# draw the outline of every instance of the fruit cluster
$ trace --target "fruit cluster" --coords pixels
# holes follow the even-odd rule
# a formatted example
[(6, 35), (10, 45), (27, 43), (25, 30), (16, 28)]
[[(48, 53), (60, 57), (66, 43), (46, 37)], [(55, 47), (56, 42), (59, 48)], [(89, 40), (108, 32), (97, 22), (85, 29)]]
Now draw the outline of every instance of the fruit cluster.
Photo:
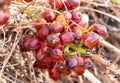
[(8, 4), (9, 6), (11, 4), (11, 0), (1, 0), (0, 3), (0, 25), (3, 25), (7, 23), (10, 17), (10, 13), (8, 8)]
[[(86, 69), (91, 67), (92, 66), (92, 62), (89, 55), (90, 55), (90, 50), (100, 44), (99, 38), (101, 37), (99, 36), (105, 36), (107, 33), (106, 27), (103, 25), (98, 23), (92, 24), (94, 25), (89, 26), (89, 18), (87, 14), (83, 14), (79, 12), (71, 11), (70, 10), (72, 10), (80, 6), (80, 0), (67, 0), (63, 2), (62, 0), (49, 0), (49, 2), (52, 8), (54, 8), (53, 10), (52, 9), (48, 9), (43, 12), (42, 14), (42, 18), (40, 18), (35, 21), (36, 25), (34, 26), (38, 32), (36, 36), (30, 35), (25, 37), (22, 42), (22, 50), (25, 52), (30, 51), (34, 51), (36, 60), (34, 67), (37, 67), (43, 70), (43, 69), (47, 69), (51, 78), (55, 80), (58, 80), (60, 76), (60, 74), (68, 75), (70, 74), (72, 70), (79, 75), (83, 74), (85, 70)], [(66, 6), (68, 10), (63, 10)], [(57, 12), (53, 11), (55, 9), (59, 12)]]

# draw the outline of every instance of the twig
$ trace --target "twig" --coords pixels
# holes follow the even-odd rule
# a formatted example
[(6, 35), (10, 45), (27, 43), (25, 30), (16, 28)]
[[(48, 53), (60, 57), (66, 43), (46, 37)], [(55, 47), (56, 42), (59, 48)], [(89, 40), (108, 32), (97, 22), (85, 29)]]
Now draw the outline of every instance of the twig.
[(86, 70), (85, 71), (83, 75), (92, 83), (102, 83), (99, 79), (94, 76), (90, 71)]
[(84, 9), (89, 10), (100, 13), (101, 14), (105, 15), (112, 18), (117, 21), (120, 22), (120, 18), (117, 17), (111, 14), (109, 14), (105, 12), (98, 10), (85, 7), (80, 7), (80, 9)]
[(120, 70), (118, 66), (118, 65), (111, 63), (110, 62), (110, 61), (106, 60), (108, 59), (105, 59), (98, 55), (94, 54), (92, 54), (92, 59), (101, 64), (102, 64), (102, 67), (103, 65), (105, 69), (111, 71), (111, 73), (113, 73), (116, 77), (116, 75), (120, 75)]
[(119, 49), (113, 45), (106, 41), (102, 38), (100, 38), (101, 45), (107, 48), (115, 53), (120, 56), (120, 49)]

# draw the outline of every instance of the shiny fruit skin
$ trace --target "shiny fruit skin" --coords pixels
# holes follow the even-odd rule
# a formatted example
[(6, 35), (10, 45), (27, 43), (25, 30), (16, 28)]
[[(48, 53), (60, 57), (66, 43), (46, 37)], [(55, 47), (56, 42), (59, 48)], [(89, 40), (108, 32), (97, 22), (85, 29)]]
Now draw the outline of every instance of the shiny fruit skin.
[(64, 75), (70, 75), (71, 73), (71, 69), (70, 69), (66, 67), (67, 68), (65, 68), (60, 72)]
[(93, 63), (91, 59), (86, 57), (85, 59), (84, 57), (84, 66), (82, 66), (86, 69), (88, 69), (92, 67), (93, 65)]
[(40, 40), (36, 37), (34, 37), (34, 39), (33, 37), (29, 43), (29, 50), (33, 51), (38, 49), (39, 47), (40, 49), (41, 44)]
[(81, 17), (81, 13), (79, 12), (74, 12), (74, 11), (70, 14), (72, 14), (72, 20), (76, 22), (80, 21)]
[(50, 55), (54, 62), (55, 61), (57, 62), (64, 59), (62, 50), (58, 49), (53, 49), (51, 53), (51, 55)]
[(55, 18), (55, 13), (54, 12), (49, 10), (45, 10), (43, 13), (43, 19), (44, 17), (46, 21), (49, 22), (53, 21)]
[(84, 73), (85, 69), (84, 68), (80, 66), (76, 66), (73, 70), (76, 74), (81, 75)]
[(64, 27), (60, 22), (55, 21), (51, 24), (50, 28), (51, 32), (56, 33), (58, 33), (62, 31)]
[[(54, 4), (55, 4), (55, 9), (58, 9), (56, 10), (61, 9), (62, 9), (64, 5), (63, 4), (61, 0), (49, 0), (49, 2), (52, 7), (53, 8), (54, 8)], [(56, 2), (54, 2), (54, 1), (55, 1)]]
[(49, 55), (52, 49), (53, 48), (51, 48), (46, 44), (48, 43), (42, 43), (41, 46), (41, 50), (43, 54), (48, 55)]
[(46, 39), (48, 46), (53, 47), (55, 47), (59, 45), (60, 43), (60, 38), (55, 34), (52, 34), (48, 35)]
[(39, 30), (43, 27), (45, 27), (47, 22), (46, 21), (44, 18), (41, 18), (37, 20), (34, 22), (39, 24), (35, 25), (35, 27), (38, 31)]
[(42, 27), (39, 31), (38, 34), (38, 38), (43, 41), (45, 40), (49, 33), (49, 27), (48, 26), (44, 26), (46, 27)]
[(6, 24), (8, 21), (10, 17), (10, 14), (8, 10), (0, 10), (0, 25)]
[(29, 51), (30, 51), (29, 46), (30, 41), (35, 37), (33, 36), (28, 36), (26, 37), (25, 37), (22, 43), (22, 49), (24, 52)]
[(66, 32), (60, 35), (60, 40), (62, 44), (70, 43), (74, 41), (74, 33), (72, 32)]
[(68, 9), (68, 10), (72, 10), (80, 6), (80, 0), (66, 0), (65, 3)]
[(88, 15), (84, 13), (85, 14), (81, 14), (81, 17), (79, 18), (81, 18), (78, 23), (78, 25), (80, 25), (83, 29), (87, 29), (89, 25), (88, 21), (89, 23), (89, 16)]
[(107, 30), (105, 26), (101, 24), (96, 24), (91, 27), (93, 32), (95, 32), (102, 36), (105, 36), (107, 34)]
[(82, 27), (78, 26), (74, 26), (72, 29), (72, 32), (74, 32), (75, 39), (79, 40), (80, 38), (81, 40), (82, 34), (83, 32)]
[(64, 15), (65, 19), (67, 22), (68, 23), (69, 23), (72, 17), (72, 15), (69, 11), (65, 11), (61, 13)]
[(45, 56), (44, 59), (43, 59), (39, 61), (38, 60), (36, 66), (40, 68), (41, 69), (50, 69), (51, 67), (52, 61), (51, 57)]
[(100, 39), (99, 35), (94, 32), (90, 32), (82, 36), (81, 40), (83, 44), (89, 48), (92, 48), (99, 45), (100, 41), (99, 43), (99, 37)]
[(77, 66), (83, 66), (84, 65), (84, 61), (83, 58), (75, 56), (71, 56), (73, 57), (68, 57), (66, 60), (66, 64), (68, 67), (72, 69), (73, 68)]
[(49, 74), (50, 78), (51, 78), (56, 81), (60, 78), (60, 73), (57, 68), (53, 68), (49, 70)]
[(66, 64), (68, 68), (72, 69), (77, 66), (78, 62), (76, 58), (74, 57), (69, 57), (67, 58), (66, 59)]
[(44, 52), (43, 54), (41, 50), (42, 49), (39, 49), (35, 51), (35, 57), (37, 61), (38, 61), (42, 60), (45, 56)]
[(55, 47), (55, 49), (59, 49), (63, 51), (64, 50), (64, 46), (60, 44), (59, 45)]

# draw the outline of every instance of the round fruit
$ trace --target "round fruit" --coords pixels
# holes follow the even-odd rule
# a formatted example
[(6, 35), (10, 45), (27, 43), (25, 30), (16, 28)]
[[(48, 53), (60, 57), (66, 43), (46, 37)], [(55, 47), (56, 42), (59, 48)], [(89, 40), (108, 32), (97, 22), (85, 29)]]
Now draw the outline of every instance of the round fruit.
[(78, 39), (79, 40), (82, 36), (83, 31), (81, 27), (79, 26), (75, 26), (72, 28), (72, 32), (74, 32), (75, 39)]
[(81, 17), (79, 18), (81, 18), (78, 23), (83, 29), (87, 29), (89, 24), (88, 21), (89, 23), (89, 18), (87, 14), (81, 14)]
[(41, 45), (41, 43), (37, 37), (32, 36), (28, 36), (24, 38), (22, 45), (22, 50), (26, 52), (26, 51), (30, 51), (37, 50)]
[(30, 51), (37, 50), (39, 47), (40, 49), (41, 44), (40, 40), (36, 37), (33, 37), (29, 43), (29, 49)]
[(54, 34), (51, 34), (47, 36), (46, 40), (48, 44), (48, 46), (53, 47), (55, 47), (59, 45), (60, 44), (60, 40), (58, 36)]
[(42, 43), (41, 46), (41, 50), (43, 54), (48, 55), (49, 55), (52, 48), (51, 48), (46, 44), (48, 43)]
[(41, 49), (39, 49), (35, 51), (35, 56), (36, 60), (40, 61), (41, 60), (45, 57), (45, 54), (42, 53)]
[(46, 27), (42, 27), (39, 31), (38, 34), (38, 38), (40, 38), (40, 40), (44, 41), (48, 35), (49, 33), (49, 27), (48, 26), (44, 26)]
[(90, 32), (82, 36), (81, 40), (83, 44), (89, 48), (91, 48), (99, 45), (100, 41), (99, 43), (99, 35), (94, 32)]
[(44, 17), (46, 21), (49, 22), (54, 20), (55, 18), (55, 13), (53, 11), (47, 10), (45, 11), (44, 11), (43, 15), (43, 19)]
[(76, 57), (70, 57), (66, 58), (66, 64), (68, 68), (72, 69), (77, 66), (78, 62)]
[(83, 67), (77, 66), (72, 70), (76, 73), (76, 74), (81, 75), (84, 73), (85, 69)]
[(54, 21), (51, 25), (50, 30), (52, 31), (50, 32), (58, 33), (62, 31), (64, 27), (60, 22)]
[(68, 9), (71, 10), (72, 10), (80, 6), (80, 0), (66, 0), (65, 3)]
[(63, 52), (59, 49), (53, 49), (51, 53), (51, 57), (53, 60), (54, 61), (59, 61), (64, 59)]
[(67, 22), (68, 23), (69, 23), (72, 17), (72, 15), (69, 11), (65, 11), (61, 13), (64, 15), (65, 19)]
[(102, 36), (106, 35), (107, 34), (107, 30), (105, 26), (101, 24), (94, 24), (96, 25), (92, 26), (92, 31), (93, 31), (97, 33)]
[(2, 25), (7, 23), (10, 17), (10, 15), (9, 11), (4, 10), (0, 10), (0, 25)]
[(63, 6), (62, 0), (49, 0), (49, 2), (53, 9), (55, 5), (55, 9), (59, 9), (63, 8), (64, 4)]
[(60, 75), (60, 73), (57, 68), (54, 68), (49, 70), (49, 75), (53, 80), (57, 81), (59, 79)]
[(93, 63), (91, 59), (89, 58), (84, 58), (84, 68), (87, 69), (91, 68), (93, 65)]
[(72, 20), (76, 22), (80, 21), (81, 17), (81, 13), (79, 12), (74, 12), (73, 10), (72, 15)]
[(74, 33), (72, 32), (66, 32), (60, 35), (60, 39), (62, 44), (70, 43), (74, 41)]
[(46, 20), (43, 18), (41, 18), (37, 20), (34, 22), (38, 24), (34, 26), (36, 27), (35, 28), (38, 30), (42, 29), (41, 28), (46, 26)]
[(30, 51), (29, 47), (30, 41), (33, 40), (31, 39), (35, 37), (33, 36), (28, 36), (26, 37), (25, 37), (22, 43), (22, 49), (24, 52), (29, 51)]

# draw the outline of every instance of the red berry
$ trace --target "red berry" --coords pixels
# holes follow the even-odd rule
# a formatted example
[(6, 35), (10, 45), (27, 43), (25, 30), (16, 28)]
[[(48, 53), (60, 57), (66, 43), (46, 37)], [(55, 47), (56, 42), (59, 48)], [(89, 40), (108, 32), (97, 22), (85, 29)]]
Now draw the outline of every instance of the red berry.
[(102, 36), (103, 36), (107, 34), (107, 30), (105, 26), (101, 24), (97, 24), (93, 26), (92, 27), (92, 31), (96, 32), (97, 33)]
[(65, 3), (68, 9), (71, 10), (72, 10), (80, 6), (80, 0), (66, 0)]
[(66, 63), (67, 67), (71, 69), (77, 66), (78, 62), (76, 58), (74, 57), (69, 57), (67, 58), (66, 59)]
[(64, 27), (60, 22), (54, 21), (51, 25), (50, 30), (55, 33), (58, 33), (62, 31)]
[(33, 37), (29, 43), (29, 50), (31, 50), (32, 51), (37, 49), (40, 48), (41, 44), (40, 40), (36, 37)]
[(76, 74), (81, 75), (84, 73), (85, 69), (84, 68), (80, 66), (76, 66), (73, 70)]
[(22, 50), (25, 51), (23, 52), (30, 51), (29, 47), (30, 41), (35, 37), (33, 36), (28, 36), (26, 37), (25, 37), (22, 43)]
[(40, 40), (45, 40), (49, 33), (49, 27), (48, 26), (44, 26), (46, 27), (42, 27), (39, 31), (38, 34), (38, 38), (42, 39)]
[(99, 35), (94, 32), (90, 32), (82, 36), (81, 40), (83, 44), (89, 48), (91, 48), (99, 45), (100, 41), (99, 43)]
[(26, 52), (27, 51), (32, 51), (37, 49), (41, 46), (41, 42), (40, 41), (37, 37), (32, 36), (28, 36), (26, 37), (25, 37), (22, 43), (22, 50)]
[(81, 27), (80, 26), (76, 26), (72, 28), (72, 32), (74, 32), (75, 39), (78, 39), (79, 40), (82, 36), (83, 31)]
[(4, 10), (0, 10), (0, 25), (2, 25), (7, 23), (10, 17), (10, 15), (9, 11)]
[(45, 20), (49, 22), (54, 20), (55, 18), (55, 13), (53, 11), (47, 10), (45, 12), (44, 10), (43, 17), (44, 19), (45, 17)]
[(50, 69), (51, 68), (52, 60), (50, 57), (46, 56), (45, 55), (44, 59), (40, 60), (42, 61), (37, 61), (37, 65), (36, 63), (37, 67), (39, 67), (41, 69)]
[(36, 60), (40, 61), (41, 60), (45, 57), (45, 54), (42, 53), (41, 49), (39, 49), (35, 51), (35, 56)]
[(55, 5), (56, 10), (57, 9), (59, 9), (63, 8), (64, 4), (63, 6), (62, 0), (49, 0), (49, 2), (53, 9)]
[(59, 45), (55, 47), (55, 49), (59, 49), (63, 51), (64, 46), (60, 44)]
[(68, 23), (69, 23), (72, 17), (72, 15), (69, 11), (65, 11), (61, 13), (64, 15), (65, 19), (67, 22)]
[(66, 67), (67, 68), (65, 68), (60, 72), (64, 75), (70, 75), (71, 73), (71, 69), (70, 69)]
[(73, 68), (77, 66), (83, 66), (84, 64), (83, 58), (75, 56), (71, 56), (73, 57), (69, 57), (66, 59), (66, 63), (68, 67), (72, 69)]
[(60, 35), (60, 39), (62, 44), (70, 43), (74, 41), (74, 33), (72, 32), (66, 32)]
[(83, 26), (83, 29), (87, 29), (89, 24), (88, 21), (89, 23), (89, 18), (87, 14), (81, 14), (81, 17), (79, 18), (81, 18), (78, 23), (82, 28)]
[(54, 61), (59, 61), (64, 59), (63, 54), (63, 52), (59, 49), (53, 49), (51, 53), (51, 57), (53, 60)]
[(87, 69), (92, 67), (93, 65), (93, 63), (91, 59), (89, 58), (85, 58), (84, 61), (84, 68)]
[(57, 68), (54, 68), (49, 70), (49, 75), (53, 80), (57, 81), (60, 77), (60, 73)]
[(48, 44), (48, 46), (53, 47), (55, 47), (59, 45), (60, 44), (60, 40), (58, 36), (54, 34), (51, 34), (47, 36), (46, 40)]
[(51, 50), (51, 48), (46, 44), (48, 43), (42, 43), (41, 45), (41, 49), (42, 53), (46, 54), (44, 55), (49, 55)]
[(35, 21), (37, 24), (36, 26), (35, 24), (35, 28), (38, 30), (42, 29), (41, 28), (46, 26), (46, 20), (43, 18), (41, 18)]
[(73, 10), (72, 15), (72, 20), (76, 22), (80, 21), (81, 17), (81, 13), (79, 12), (74, 12)]

